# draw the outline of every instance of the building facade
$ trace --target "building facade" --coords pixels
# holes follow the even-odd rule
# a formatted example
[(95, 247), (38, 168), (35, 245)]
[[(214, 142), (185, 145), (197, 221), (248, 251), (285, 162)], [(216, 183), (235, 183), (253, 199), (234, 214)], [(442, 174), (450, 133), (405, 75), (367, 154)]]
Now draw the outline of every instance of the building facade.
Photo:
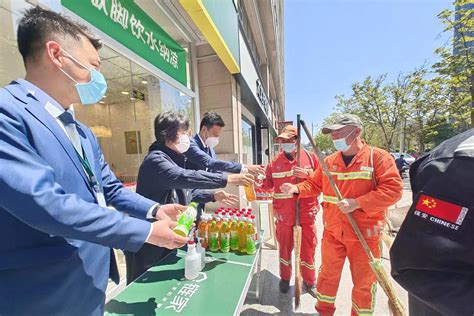
[(158, 114), (166, 110), (176, 110), (189, 116), (194, 133), (198, 131), (201, 115), (208, 111), (215, 111), (222, 115), (226, 123), (219, 145), (215, 148), (218, 158), (250, 164), (267, 163), (270, 158), (264, 153), (267, 148), (273, 154), (273, 140), (277, 132), (277, 122), (284, 120), (283, 0), (47, 0), (0, 0), (0, 86), (6, 85), (12, 80), (24, 76), (24, 66), (17, 48), (16, 35), (17, 22), (25, 9), (38, 5), (63, 13), (84, 24), (101, 37), (104, 45), (100, 52), (102, 62), (101, 71), (107, 80), (108, 88), (107, 94), (99, 103), (89, 106), (73, 105), (77, 118), (92, 129), (98, 139), (106, 159), (118, 177), (133, 190), (140, 165), (154, 139), (153, 122)]

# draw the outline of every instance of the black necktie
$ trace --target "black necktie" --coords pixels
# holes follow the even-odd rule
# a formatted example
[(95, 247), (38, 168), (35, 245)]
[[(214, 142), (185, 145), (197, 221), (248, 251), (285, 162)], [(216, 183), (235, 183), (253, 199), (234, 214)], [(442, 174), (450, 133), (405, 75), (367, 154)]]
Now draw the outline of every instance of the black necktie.
[(75, 123), (75, 121), (73, 115), (69, 112), (65, 111), (58, 117), (65, 126), (67, 126), (71, 124)]
[(73, 115), (69, 112), (66, 111), (59, 115), (58, 119), (64, 124), (66, 131), (72, 144), (80, 156), (83, 157), (81, 141), (75, 125), (76, 121), (74, 119)]

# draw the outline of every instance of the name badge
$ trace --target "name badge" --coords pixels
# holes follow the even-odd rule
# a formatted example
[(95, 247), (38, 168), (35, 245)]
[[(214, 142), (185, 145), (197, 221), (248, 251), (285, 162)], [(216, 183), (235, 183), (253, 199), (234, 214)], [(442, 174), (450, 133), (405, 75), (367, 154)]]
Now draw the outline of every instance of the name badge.
[(373, 172), (374, 168), (366, 166), (363, 166), (359, 169), (362, 171), (366, 171)]

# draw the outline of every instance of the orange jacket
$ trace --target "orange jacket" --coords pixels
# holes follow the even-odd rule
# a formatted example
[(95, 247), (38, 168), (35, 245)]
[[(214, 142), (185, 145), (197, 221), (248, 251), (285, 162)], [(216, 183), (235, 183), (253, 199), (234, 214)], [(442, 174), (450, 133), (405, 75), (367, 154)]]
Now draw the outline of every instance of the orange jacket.
[[(296, 158), (290, 161), (286, 156), (284, 152), (280, 152), (267, 167), (266, 172), (266, 177), (262, 185), (262, 189), (274, 188), (273, 206), (274, 212), (277, 219), (284, 222), (288, 225), (295, 225), (296, 204), (297, 196), (288, 196), (281, 192), (280, 187), (283, 183), (296, 183), (296, 179), (293, 170), (297, 165)], [(310, 223), (314, 223), (316, 213), (319, 209), (317, 200), (315, 196), (308, 196), (310, 197), (300, 199), (300, 223), (305, 224)], [(314, 170), (320, 167), (317, 158), (314, 153), (310, 153), (302, 149), (300, 153), (301, 168)]]
[[(351, 213), (356, 221), (363, 235), (369, 239), (380, 237), (380, 227), (384, 218), (387, 208), (397, 202), (401, 197), (403, 188), (400, 176), (393, 159), (389, 153), (381, 149), (365, 144), (347, 167), (343, 161), (341, 151), (328, 156), (325, 160), (343, 197), (356, 199), (361, 208)], [(310, 178), (298, 185), (301, 197), (318, 196), (321, 192), (323, 196), (323, 221), (325, 229), (331, 232), (337, 237), (353, 239), (357, 238), (347, 218), (336, 205), (337, 199), (326, 177), (322, 171), (322, 167), (319, 167)]]

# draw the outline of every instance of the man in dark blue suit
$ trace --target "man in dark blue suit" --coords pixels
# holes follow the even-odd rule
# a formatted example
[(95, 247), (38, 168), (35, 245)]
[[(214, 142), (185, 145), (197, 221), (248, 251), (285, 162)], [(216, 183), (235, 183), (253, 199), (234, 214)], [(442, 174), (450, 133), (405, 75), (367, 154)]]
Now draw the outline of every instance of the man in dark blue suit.
[(189, 149), (185, 154), (187, 158), (187, 169), (204, 170), (217, 172), (240, 173), (246, 173), (248, 172), (254, 175), (266, 173), (265, 172), (264, 168), (259, 165), (244, 165), (236, 162), (220, 160), (216, 159), (216, 155), (214, 148), (219, 142), (219, 138), (222, 134), (222, 130), (225, 124), (221, 116), (215, 112), (206, 112), (203, 117), (200, 124), (200, 131), (191, 140), (191, 144)]
[[(200, 124), (200, 131), (194, 137), (190, 139), (190, 147), (185, 154), (187, 159), (186, 164), (186, 169), (203, 170), (216, 173), (224, 172), (233, 173), (250, 173), (254, 176), (265, 173), (265, 169), (259, 165), (244, 165), (236, 162), (220, 160), (216, 159), (216, 155), (214, 148), (219, 142), (219, 138), (222, 134), (222, 130), (225, 124), (221, 116), (215, 112), (206, 112), (203, 117)], [(198, 207), (198, 218), (199, 218), (204, 208), (204, 204), (202, 202)]]
[[(95, 104), (104, 96), (107, 85), (99, 70), (100, 62), (97, 50), (102, 46), (85, 28), (58, 14), (37, 7), (27, 11), (20, 21), (18, 29), (18, 47), (26, 67), (26, 79), (19, 79), (0, 89), (0, 315), (103, 315), (105, 292), (109, 275), (117, 282), (118, 274), (115, 260), (111, 253), (113, 247), (136, 252), (146, 243), (171, 249), (183, 246), (188, 241), (173, 232), (177, 214), (185, 208), (176, 204), (160, 205), (124, 188), (109, 168), (91, 130), (74, 119), (73, 103)], [(158, 219), (152, 224), (145, 219)], [(108, 204), (119, 211), (107, 208)]]

